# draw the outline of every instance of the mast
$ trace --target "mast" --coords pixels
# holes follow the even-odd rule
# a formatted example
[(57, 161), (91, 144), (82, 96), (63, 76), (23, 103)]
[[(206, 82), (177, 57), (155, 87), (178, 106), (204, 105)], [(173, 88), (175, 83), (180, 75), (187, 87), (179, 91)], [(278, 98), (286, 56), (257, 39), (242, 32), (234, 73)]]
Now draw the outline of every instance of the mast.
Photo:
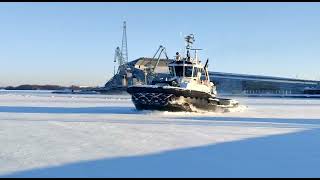
[(187, 56), (183, 61), (183, 78), (185, 75), (185, 60), (186, 60), (190, 61), (191, 59), (190, 55), (190, 51), (189, 51), (191, 47), (192, 43), (193, 45), (194, 40), (194, 36), (195, 35), (191, 34), (187, 36), (186, 35), (185, 39), (187, 43), (186, 47), (187, 51)]
[(126, 21), (124, 21), (123, 24), (123, 35), (122, 39), (121, 54), (123, 63), (128, 63), (128, 55), (127, 42), (126, 27)]

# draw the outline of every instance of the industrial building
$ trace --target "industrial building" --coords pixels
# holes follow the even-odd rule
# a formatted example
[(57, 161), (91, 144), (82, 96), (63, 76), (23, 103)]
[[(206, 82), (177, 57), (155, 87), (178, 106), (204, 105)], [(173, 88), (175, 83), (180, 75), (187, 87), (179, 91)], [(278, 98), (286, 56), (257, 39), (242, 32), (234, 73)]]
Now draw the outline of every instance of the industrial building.
[(268, 76), (252, 75), (240, 74), (229, 73), (219, 72), (210, 72), (210, 76), (212, 81), (217, 85), (218, 89), (221, 93), (244, 94), (303, 94), (306, 88), (314, 88), (320, 85), (320, 81), (308, 80), (289, 78), (278, 77)]

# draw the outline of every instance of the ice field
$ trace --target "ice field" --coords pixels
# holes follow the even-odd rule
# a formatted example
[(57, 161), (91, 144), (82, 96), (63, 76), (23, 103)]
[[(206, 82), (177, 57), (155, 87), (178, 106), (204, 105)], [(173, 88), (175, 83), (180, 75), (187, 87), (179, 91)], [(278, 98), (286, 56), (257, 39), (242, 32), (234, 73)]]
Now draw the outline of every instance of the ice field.
[(243, 106), (233, 112), (225, 113), (203, 113), (140, 111), (136, 111), (128, 95), (60, 95), (47, 92), (21, 91), (0, 91), (0, 177), (320, 177), (320, 99), (251, 98), (236, 98)]

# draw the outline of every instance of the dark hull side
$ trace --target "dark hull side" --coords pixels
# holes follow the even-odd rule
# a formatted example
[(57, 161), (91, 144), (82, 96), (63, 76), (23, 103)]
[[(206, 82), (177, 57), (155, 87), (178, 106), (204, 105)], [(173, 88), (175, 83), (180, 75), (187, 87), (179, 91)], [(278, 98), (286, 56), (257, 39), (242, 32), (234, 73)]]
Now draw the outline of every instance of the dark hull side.
[(188, 97), (193, 98), (203, 98), (205, 99), (212, 98), (214, 97), (210, 94), (204, 92), (191, 90), (185, 90), (172, 88), (165, 89), (167, 88), (157, 87), (158, 88), (150, 87), (129, 87), (128, 86), (127, 91), (129, 94), (140, 93), (145, 93), (168, 94), (172, 94), (176, 96), (177, 97), (182, 96), (188, 98)]
[(197, 91), (170, 89), (165, 89), (160, 87), (156, 88), (150, 87), (130, 87), (127, 89), (128, 93), (132, 95), (132, 100), (137, 110), (148, 110), (171, 111), (188, 111), (190, 112), (199, 110), (212, 111), (216, 111), (221, 108), (219, 106), (220, 103), (218, 99), (213, 97), (211, 94), (206, 93)]

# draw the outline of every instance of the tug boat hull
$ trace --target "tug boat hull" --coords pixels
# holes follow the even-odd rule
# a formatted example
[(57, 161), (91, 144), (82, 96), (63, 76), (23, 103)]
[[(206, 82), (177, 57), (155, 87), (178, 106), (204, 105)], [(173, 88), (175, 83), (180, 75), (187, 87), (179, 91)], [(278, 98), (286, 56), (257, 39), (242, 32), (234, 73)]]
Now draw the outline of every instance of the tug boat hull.
[(236, 107), (239, 104), (228, 99), (217, 98), (208, 93), (193, 90), (189, 90), (178, 88), (173, 88), (150, 86), (138, 87), (132, 86), (127, 89), (127, 92), (132, 95), (132, 100), (137, 110), (148, 110), (171, 111), (185, 111), (190, 112), (202, 110), (209, 111), (224, 111), (230, 108)]

